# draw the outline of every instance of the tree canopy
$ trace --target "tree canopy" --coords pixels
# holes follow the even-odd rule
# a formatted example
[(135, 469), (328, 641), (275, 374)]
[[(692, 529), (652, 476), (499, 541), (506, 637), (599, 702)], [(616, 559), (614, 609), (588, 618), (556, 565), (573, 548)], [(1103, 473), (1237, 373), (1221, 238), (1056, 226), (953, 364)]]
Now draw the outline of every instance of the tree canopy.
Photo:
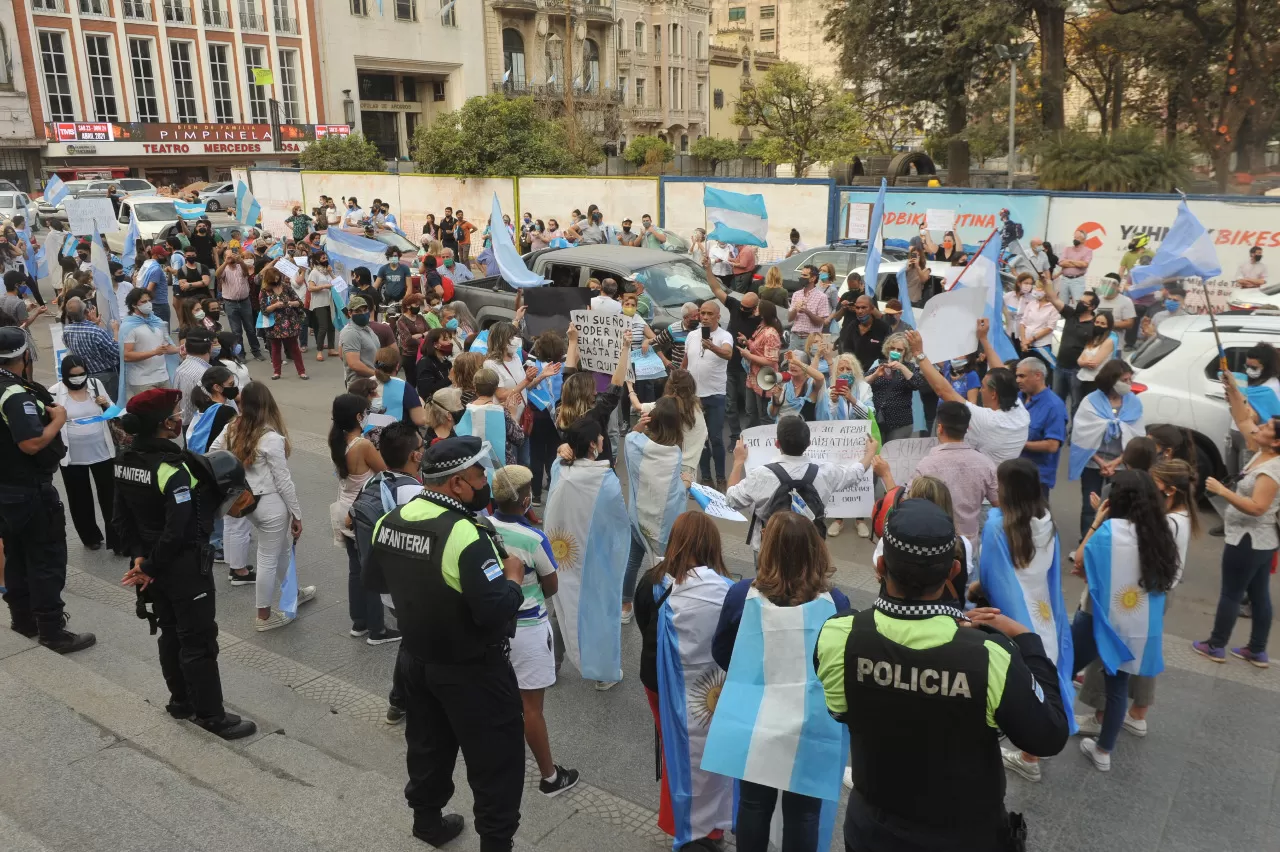
[(310, 144), (298, 157), (301, 167), (308, 170), (327, 171), (382, 172), (386, 170), (384, 158), (376, 145), (366, 139), (357, 131), (347, 136), (327, 135)]

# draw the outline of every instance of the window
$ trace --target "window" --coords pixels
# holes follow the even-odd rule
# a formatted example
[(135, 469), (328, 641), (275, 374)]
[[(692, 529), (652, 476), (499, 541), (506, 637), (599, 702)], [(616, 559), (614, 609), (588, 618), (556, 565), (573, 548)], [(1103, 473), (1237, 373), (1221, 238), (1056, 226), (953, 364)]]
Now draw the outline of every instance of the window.
[(297, 52), (293, 50), (279, 50), (279, 80), (281, 91), (282, 122), (286, 124), (300, 123), (302, 118), (299, 93), (297, 63)]
[(147, 39), (130, 39), (129, 44), (130, 56), (136, 105), (137, 121), (142, 122), (156, 122), (160, 120), (156, 95), (154, 72), (151, 53), (151, 41)]
[(272, 0), (273, 15), (276, 32), (298, 34), (297, 22), (292, 15), (292, 5), (291, 0)]
[(759, 32), (759, 39), (763, 42), (772, 42), (775, 38), (775, 29), (761, 29)]
[(457, 27), (456, 10), (456, 5), (455, 0), (439, 0), (442, 11), (441, 16), (441, 20), (442, 26), (451, 27)]
[(663, 34), (661, 25), (653, 25), (653, 46), (655, 57), (660, 57), (662, 53)]
[(395, 0), (395, 16), (397, 20), (413, 21), (417, 21), (417, 0)]
[(399, 99), (397, 91), (397, 77), (390, 74), (359, 73), (358, 78), (359, 97), (363, 100), (394, 101)]
[(687, 134), (682, 134), (680, 138), (680, 151), (687, 154), (689, 146), (689, 138)]
[(170, 58), (175, 97), (175, 107), (177, 122), (190, 123), (198, 121), (198, 113), (192, 59), (191, 55), (192, 43), (184, 41), (170, 41), (169, 46)]
[(192, 23), (191, 14), (188, 6), (185, 0), (164, 0), (164, 18), (166, 23), (183, 23), (188, 24)]
[(589, 91), (598, 91), (600, 84), (600, 60), (598, 44), (592, 39), (584, 39), (583, 59), (584, 63), (582, 86)]
[(724, 92), (720, 89), (716, 89), (713, 93), (713, 105), (715, 109), (723, 109), (725, 104)]
[(352, 14), (358, 16), (367, 17), (369, 13), (369, 9), (368, 0), (350, 0)]
[(265, 21), (259, 10), (257, 0), (239, 0), (239, 13), (241, 30), (258, 31), (266, 31)]
[(679, 110), (683, 109), (683, 79), (684, 69), (677, 67), (670, 67), (669, 73), (670, 107), (674, 110)]
[(680, 28), (679, 24), (670, 24), (670, 56), (674, 58), (681, 56), (681, 47)]
[(621, 50), (625, 49), (624, 23), (620, 18), (616, 22), (616, 49)]
[(434, 102), (444, 102), (446, 99), (446, 81), (436, 80), (432, 82), (432, 98)]
[(634, 48), (637, 53), (644, 53), (644, 37), (645, 31), (643, 22), (636, 22), (634, 29)]
[(698, 83), (696, 87), (696, 97), (695, 108), (701, 112), (704, 108), (704, 91), (705, 87), (703, 83)]
[(41, 31), (39, 35), (42, 68), (48, 100), (49, 113), (52, 121), (70, 122), (75, 120), (74, 111), (62, 33)]
[(565, 83), (563, 71), (563, 53), (564, 43), (559, 35), (553, 34), (546, 39), (544, 56), (546, 72), (546, 80), (548, 84)]
[(662, 79), (660, 71), (662, 69), (655, 69), (656, 91), (656, 105), (660, 110), (663, 106), (663, 90)]
[(401, 100), (408, 102), (417, 102), (419, 99), (417, 93), (417, 82), (415, 78), (406, 76), (401, 78), (402, 90), (402, 95)]
[(254, 123), (265, 123), (269, 120), (267, 88), (256, 84), (254, 70), (260, 68), (268, 68), (263, 53), (263, 48), (255, 46), (245, 46), (244, 54), (249, 107), (249, 120)]
[(210, 42), (208, 46), (209, 64), (214, 117), (218, 123), (232, 123), (236, 120), (231, 85), (231, 66), (228, 56), (228, 45)]
[(95, 121), (119, 121), (115, 92), (115, 82), (113, 74), (109, 40), (107, 36), (97, 35), (86, 35), (85, 42), (94, 107)]
[(3, 28), (0, 28), (0, 88), (9, 89), (13, 89), (12, 72), (12, 60), (7, 37)]
[(502, 34), (504, 70), (504, 82), (516, 88), (524, 88), (526, 80), (525, 57), (523, 38), (519, 31), (508, 28), (503, 30)]
[(106, 0), (79, 0), (79, 10), (82, 15), (86, 15), (103, 16), (109, 14), (110, 5), (107, 5)]
[(730, 7), (728, 11), (728, 19), (730, 22), (737, 21), (744, 21), (746, 17), (746, 7)]
[(776, 6), (769, 5), (771, 6), (761, 6), (759, 10), (759, 15), (760, 19), (774, 19), (776, 16)]
[(742, 76), (746, 77), (750, 76), (750, 64), (748, 60), (744, 60), (742, 63)]
[(696, 38), (696, 57), (698, 60), (702, 60), (706, 59), (706, 40), (705, 35), (702, 31), (698, 31)]
[(623, 103), (625, 103), (628, 84), (628, 79), (624, 76), (620, 76), (617, 80), (618, 91), (622, 97)]
[(635, 105), (638, 107), (642, 107), (646, 106), (645, 80), (641, 78), (636, 79), (635, 98)]
[(231, 28), (229, 16), (223, 5), (223, 0), (203, 0), (202, 13), (205, 26), (209, 27), (226, 28)]
[(62, 6), (62, 0), (32, 0), (33, 9), (36, 11), (61, 12), (65, 11)]

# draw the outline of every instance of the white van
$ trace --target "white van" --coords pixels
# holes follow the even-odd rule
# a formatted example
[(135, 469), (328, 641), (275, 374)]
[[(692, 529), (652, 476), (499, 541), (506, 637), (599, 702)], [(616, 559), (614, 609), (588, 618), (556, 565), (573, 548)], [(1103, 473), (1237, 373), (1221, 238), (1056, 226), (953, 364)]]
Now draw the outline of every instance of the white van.
[(122, 201), (118, 218), (120, 230), (104, 234), (104, 238), (110, 251), (118, 254), (122, 253), (130, 221), (130, 211), (136, 211), (140, 236), (143, 241), (149, 245), (164, 228), (178, 221), (179, 215), (172, 199), (159, 196), (135, 196), (126, 198)]

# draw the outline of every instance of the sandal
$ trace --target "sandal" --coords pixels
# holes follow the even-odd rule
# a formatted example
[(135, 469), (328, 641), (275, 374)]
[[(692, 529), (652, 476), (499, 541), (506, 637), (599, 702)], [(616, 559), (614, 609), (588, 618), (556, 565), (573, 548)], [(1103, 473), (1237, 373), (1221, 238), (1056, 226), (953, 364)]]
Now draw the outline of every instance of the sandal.
[(276, 373), (271, 376), (272, 381), (281, 379), (280, 373)]
[(309, 376), (308, 375), (304, 373), (300, 373), (299, 378), (303, 380), (309, 380)]

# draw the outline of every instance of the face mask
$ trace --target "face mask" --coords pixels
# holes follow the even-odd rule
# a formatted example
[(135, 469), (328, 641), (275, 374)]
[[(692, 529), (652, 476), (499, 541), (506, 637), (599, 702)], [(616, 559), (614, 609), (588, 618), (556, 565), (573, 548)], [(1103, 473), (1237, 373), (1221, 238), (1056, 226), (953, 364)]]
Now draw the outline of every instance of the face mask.
[(1167, 299), (1163, 303), (1166, 310), (1171, 313), (1174, 313), (1180, 309), (1181, 305), (1177, 300)]
[(627, 316), (634, 316), (636, 313), (636, 308), (633, 306), (624, 306), (622, 310), (623, 314)]
[(649, 221), (642, 221), (642, 226), (646, 229), (650, 228), (652, 223)]
[(225, 399), (232, 401), (236, 399), (240, 389), (236, 386), (227, 386), (229, 387), (224, 387), (222, 393)]
[(953, 372), (964, 372), (968, 363), (967, 359), (952, 359), (950, 365)]
[(865, 315), (857, 316), (857, 322), (861, 325), (869, 324), (873, 319), (872, 315), (869, 313)]
[(186, 257), (185, 260), (186, 265), (196, 265), (196, 258), (192, 257)]
[(1261, 254), (1251, 256), (1252, 261), (1255, 263), (1260, 262), (1262, 258)]
[(843, 380), (847, 382), (851, 385), (854, 383), (855, 379), (854, 375), (850, 373), (843, 373), (838, 375), (837, 379)]
[(696, 317), (694, 318), (684, 320), (682, 324), (685, 329), (691, 330), (695, 328), (699, 325), (699, 321)]
[(1022, 285), (1020, 288), (1020, 292), (1024, 295), (1030, 294), (1032, 290), (1032, 285)]
[(826, 281), (830, 280), (830, 275), (826, 272), (820, 272), (818, 277), (820, 281)]
[(1092, 306), (1087, 303), (1081, 302), (1076, 305), (1076, 313), (1078, 317), (1088, 313), (1092, 310)]
[(1106, 336), (1108, 330), (1106, 326), (1096, 325), (1094, 327), (1093, 335), (1096, 339), (1105, 336)]
[(234, 345), (232, 351), (233, 355), (238, 356), (242, 354), (243, 348), (241, 344), (238, 343)]
[(508, 352), (509, 356), (513, 356), (522, 348), (523, 342), (521, 338), (517, 337), (512, 339), (512, 340), (508, 346)]
[(630, 234), (631, 230), (631, 227), (629, 226), (624, 225), (622, 229), (624, 233)]
[(1131, 391), (1131, 384), (1123, 381), (1119, 381), (1115, 383), (1113, 390), (1115, 394), (1118, 395), (1123, 396), (1127, 394)]
[(452, 342), (438, 344), (436, 348), (439, 353), (446, 356), (451, 355), (453, 351), (453, 346)]
[(78, 376), (68, 376), (65, 380), (65, 384), (69, 387), (76, 389), (78, 389), (85, 386), (88, 379), (87, 375), (82, 375)]
[(1033, 300), (1042, 300), (1045, 295), (1043, 291), (1037, 291), (1033, 290), (1033, 291), (1030, 295)]
[(491, 498), (491, 490), (487, 481), (484, 487), (477, 490), (473, 490), (473, 494), (471, 498), (463, 503), (464, 507), (471, 511), (476, 512), (480, 511), (487, 507)]
[(1248, 378), (1253, 379), (1261, 378), (1262, 373), (1262, 368), (1252, 368), (1246, 367), (1245, 372)]
[(451, 258), (447, 258), (444, 263), (446, 268), (453, 268), (455, 261)]
[(141, 315), (151, 317), (153, 310), (153, 305), (149, 302), (147, 303), (138, 304), (138, 310)]
[(204, 319), (206, 315), (204, 311), (196, 311), (192, 313), (195, 320), (200, 321)]
[(902, 361), (903, 353), (892, 349), (889, 353), (890, 360), (895, 361)]
[(1074, 247), (1079, 247), (1077, 246), (1081, 245), (1081, 241), (1077, 239), (1073, 239), (1073, 243), (1072, 243)]
[(457, 329), (459, 326), (459, 321), (455, 318), (449, 320), (445, 323), (445, 327), (449, 329)]
[(361, 313), (359, 314), (355, 314), (350, 317), (357, 326), (366, 327), (370, 321), (370, 315), (367, 313)]

